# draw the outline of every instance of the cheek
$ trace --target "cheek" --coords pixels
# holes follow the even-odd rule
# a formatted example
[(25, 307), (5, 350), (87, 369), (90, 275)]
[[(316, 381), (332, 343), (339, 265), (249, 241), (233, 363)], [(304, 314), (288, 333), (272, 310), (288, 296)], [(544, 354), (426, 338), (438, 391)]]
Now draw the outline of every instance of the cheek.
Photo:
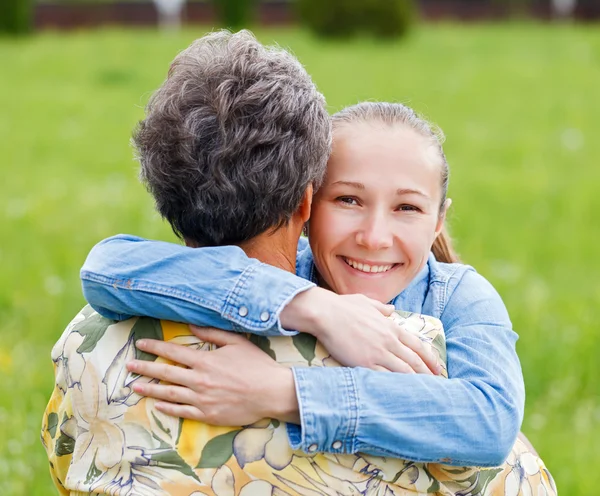
[(435, 226), (431, 226), (429, 222), (424, 222), (418, 226), (414, 225), (402, 230), (398, 232), (398, 237), (402, 242), (403, 247), (408, 253), (414, 264), (415, 263), (420, 263), (423, 259), (427, 259), (429, 253), (435, 237)]
[(343, 292), (337, 283), (344, 277), (343, 268), (339, 264), (338, 255), (344, 255), (343, 251), (352, 243), (352, 223), (348, 216), (331, 206), (327, 205), (321, 208), (314, 209), (309, 223), (309, 240), (316, 268), (329, 288), (338, 293)]
[(312, 245), (321, 251), (320, 255), (328, 255), (322, 251), (329, 251), (344, 242), (348, 237), (352, 235), (353, 224), (347, 215), (330, 205), (324, 205), (313, 208), (313, 213), (310, 219), (309, 228), (309, 237)]

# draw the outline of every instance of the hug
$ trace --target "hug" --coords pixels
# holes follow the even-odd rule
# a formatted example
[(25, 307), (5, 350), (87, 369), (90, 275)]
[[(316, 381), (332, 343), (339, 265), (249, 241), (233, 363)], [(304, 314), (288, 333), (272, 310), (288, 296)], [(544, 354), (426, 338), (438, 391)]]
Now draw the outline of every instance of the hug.
[(396, 103), (359, 103), (329, 117), (323, 97), (299, 62), (283, 49), (262, 46), (249, 32), (215, 32), (200, 39), (175, 58), (166, 80), (152, 97), (134, 136), (142, 177), (159, 210), (186, 246), (119, 235), (94, 246), (80, 273), (88, 305), (73, 319), (52, 351), (57, 382), (43, 419), (42, 436), (54, 482), (61, 494), (162, 495), (484, 495), (557, 494), (552, 477), (520, 431), (524, 407), (524, 383), (515, 345), (517, 339), (504, 304), (495, 289), (471, 267), (460, 262), (445, 228), (449, 169), (442, 147), (442, 135), (410, 108)]

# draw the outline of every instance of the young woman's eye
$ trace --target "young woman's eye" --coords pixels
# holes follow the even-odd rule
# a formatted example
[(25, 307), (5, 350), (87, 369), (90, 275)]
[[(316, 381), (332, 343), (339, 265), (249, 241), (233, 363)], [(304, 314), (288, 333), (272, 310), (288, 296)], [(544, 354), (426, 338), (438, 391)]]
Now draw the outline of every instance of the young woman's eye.
[(352, 197), (348, 197), (342, 196), (343, 197), (338, 197), (336, 200), (341, 203), (345, 205), (358, 205), (358, 203), (356, 199)]
[(406, 204), (402, 204), (397, 207), (397, 210), (401, 211), (410, 212), (420, 212), (421, 210), (420, 208), (414, 205)]

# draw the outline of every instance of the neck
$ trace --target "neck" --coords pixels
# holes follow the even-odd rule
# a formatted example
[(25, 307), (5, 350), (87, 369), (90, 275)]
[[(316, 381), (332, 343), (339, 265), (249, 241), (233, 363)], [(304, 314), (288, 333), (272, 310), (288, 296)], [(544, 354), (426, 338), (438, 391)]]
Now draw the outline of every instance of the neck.
[(291, 236), (290, 230), (284, 227), (272, 233), (264, 233), (254, 238), (239, 245), (249, 257), (257, 259), (261, 262), (295, 274), (296, 266), (297, 238)]

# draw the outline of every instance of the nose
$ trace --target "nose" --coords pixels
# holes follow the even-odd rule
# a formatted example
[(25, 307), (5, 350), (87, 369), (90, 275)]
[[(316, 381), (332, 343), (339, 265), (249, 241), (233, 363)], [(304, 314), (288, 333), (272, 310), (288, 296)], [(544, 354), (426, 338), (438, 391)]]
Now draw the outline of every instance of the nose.
[(366, 217), (356, 234), (356, 240), (357, 244), (371, 251), (380, 250), (390, 248), (393, 244), (393, 235), (389, 222), (384, 215), (376, 214)]

